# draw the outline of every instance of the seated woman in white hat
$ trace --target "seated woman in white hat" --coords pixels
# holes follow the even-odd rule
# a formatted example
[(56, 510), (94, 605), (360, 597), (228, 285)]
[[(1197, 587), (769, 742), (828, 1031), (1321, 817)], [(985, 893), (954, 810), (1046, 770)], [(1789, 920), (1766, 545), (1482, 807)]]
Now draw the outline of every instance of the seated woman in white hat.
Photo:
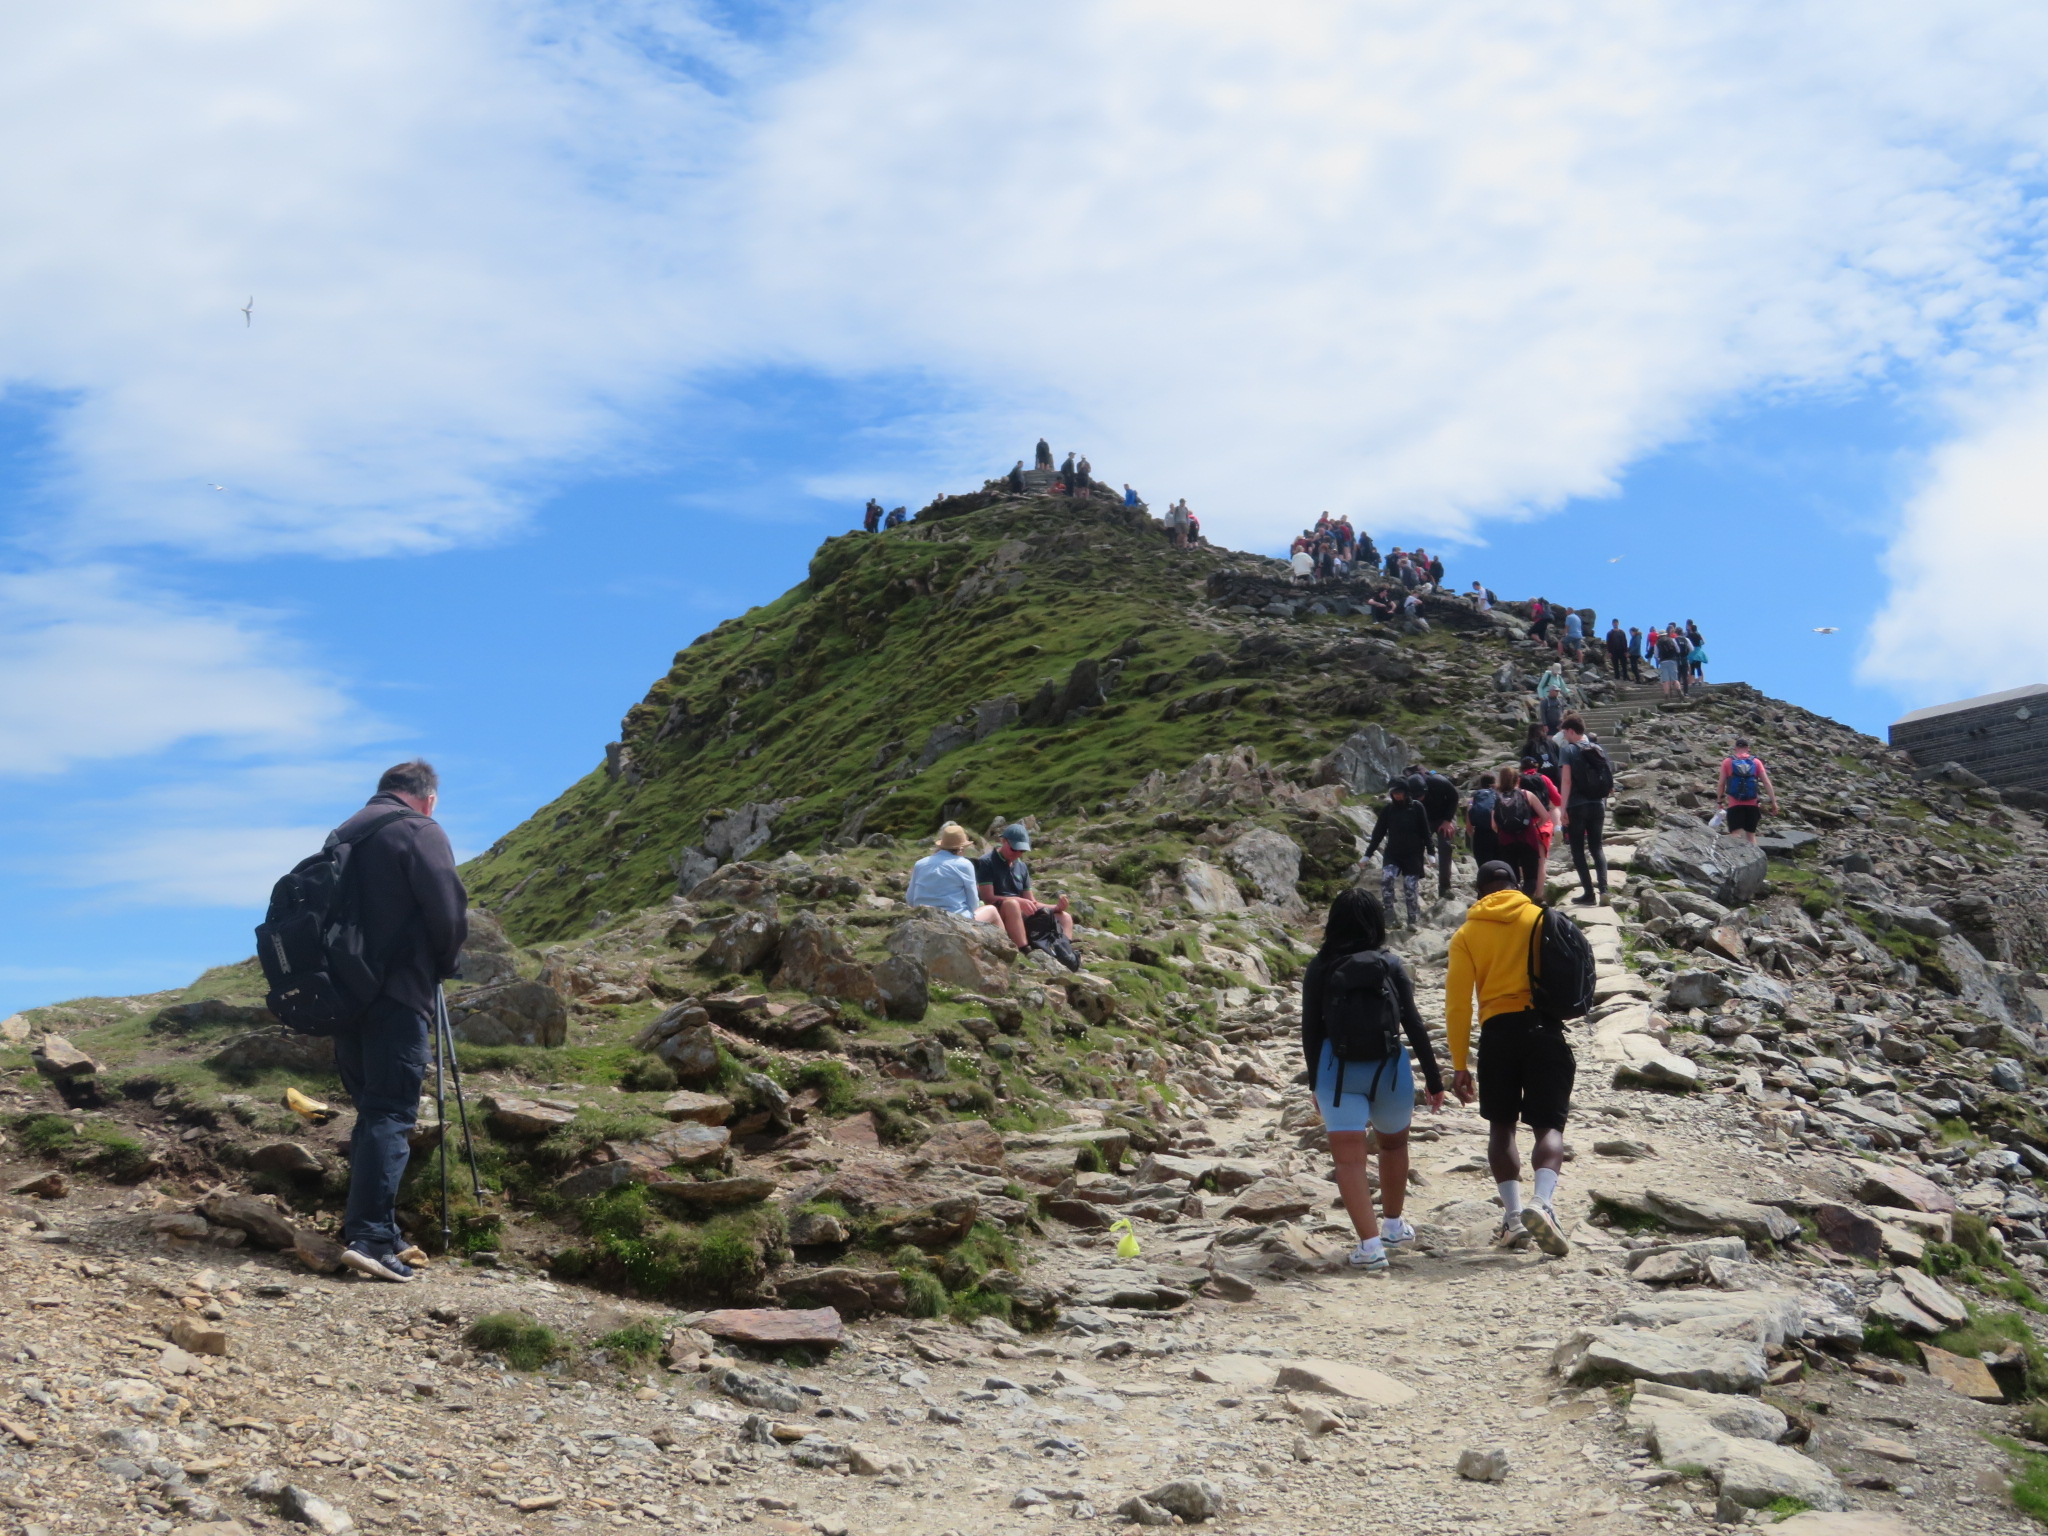
[(974, 862), (963, 852), (969, 845), (969, 833), (958, 823), (948, 822), (941, 828), (932, 853), (916, 862), (912, 869), (906, 899), (908, 904), (952, 912), (980, 923), (998, 922), (997, 908), (979, 900)]

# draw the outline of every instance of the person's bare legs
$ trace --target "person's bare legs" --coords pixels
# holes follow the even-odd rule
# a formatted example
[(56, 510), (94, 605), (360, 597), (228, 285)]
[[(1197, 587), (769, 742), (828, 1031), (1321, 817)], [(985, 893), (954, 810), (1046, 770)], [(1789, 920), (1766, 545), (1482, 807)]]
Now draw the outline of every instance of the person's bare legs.
[(1516, 1135), (1517, 1121), (1488, 1122), (1488, 1147), (1487, 1154), (1490, 1172), (1496, 1183), (1521, 1180), (1522, 1170)]
[(1380, 1236), (1380, 1228), (1371, 1197), (1367, 1165), (1367, 1134), (1363, 1132), (1330, 1132), (1329, 1138), (1335, 1177), (1341, 1200), (1359, 1239), (1365, 1241)]
[(1028, 940), (1018, 902), (1014, 897), (998, 898), (995, 904), (1001, 923), (1014, 945), (1021, 951), (1028, 948)]
[(1563, 1168), (1565, 1144), (1562, 1129), (1544, 1129), (1535, 1131), (1530, 1163), (1539, 1171), (1547, 1169), (1560, 1174)]
[(1377, 1133), (1380, 1182), (1380, 1210), (1389, 1220), (1403, 1214), (1410, 1165), (1409, 1134), (1407, 1130), (1393, 1133)]

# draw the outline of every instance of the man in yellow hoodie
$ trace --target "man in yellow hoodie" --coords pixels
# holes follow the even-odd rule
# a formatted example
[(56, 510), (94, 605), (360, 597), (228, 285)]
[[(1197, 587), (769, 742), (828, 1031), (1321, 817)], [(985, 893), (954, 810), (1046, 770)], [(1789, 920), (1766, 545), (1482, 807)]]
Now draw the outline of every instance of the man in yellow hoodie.
[[(1520, 891), (1515, 870), (1496, 860), (1478, 870), (1479, 898), (1451, 942), (1446, 985), (1446, 1024), (1457, 1098), (1468, 1105), (1475, 1095), (1468, 1056), (1476, 993), (1480, 1026), (1477, 1093), (1481, 1115), (1489, 1125), (1488, 1158), (1505, 1210), (1496, 1247), (1524, 1246), (1531, 1236), (1544, 1251), (1562, 1258), (1570, 1249), (1554, 1214), (1555, 1187), (1564, 1162), (1563, 1136), (1575, 1074), (1575, 1059), (1561, 1025), (1535, 1013), (1529, 975), (1532, 937), (1543, 910)], [(1525, 1121), (1534, 1132), (1534, 1202), (1523, 1207), (1516, 1122)]]

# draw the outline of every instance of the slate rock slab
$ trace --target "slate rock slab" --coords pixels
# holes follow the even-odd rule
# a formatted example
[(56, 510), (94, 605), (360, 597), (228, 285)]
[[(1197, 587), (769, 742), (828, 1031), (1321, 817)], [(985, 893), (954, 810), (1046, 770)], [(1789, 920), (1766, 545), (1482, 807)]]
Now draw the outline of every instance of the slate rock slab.
[(1761, 1389), (1767, 1372), (1762, 1347), (1754, 1343), (1685, 1334), (1670, 1334), (1613, 1326), (1575, 1330), (1553, 1354), (1553, 1371), (1576, 1385), (1608, 1380), (1647, 1380), (1709, 1392), (1750, 1393)]
[(764, 1345), (802, 1344), (835, 1347), (845, 1342), (845, 1328), (839, 1311), (828, 1306), (810, 1310), (728, 1309), (712, 1312), (698, 1319), (693, 1326), (714, 1337), (747, 1344)]

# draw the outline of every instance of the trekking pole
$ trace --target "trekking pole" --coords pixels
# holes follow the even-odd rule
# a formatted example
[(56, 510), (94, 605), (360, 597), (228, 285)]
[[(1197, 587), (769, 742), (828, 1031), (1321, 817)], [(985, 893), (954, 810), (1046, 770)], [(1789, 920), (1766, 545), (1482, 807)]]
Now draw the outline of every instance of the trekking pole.
[(440, 1159), (440, 1196), (443, 1255), (449, 1251), (452, 1235), (451, 1229), (444, 1065), (446, 1056), (444, 1035), (441, 1026), (442, 1011), (437, 990), (437, 1017), (435, 1033), (435, 1068), (437, 1111), (437, 1123)]
[(477, 1165), (473, 1140), (467, 1119), (466, 1104), (456, 1043), (446, 1007), (445, 990), (437, 992), (437, 1006), (441, 1029), (447, 1043), (447, 1056), (458, 1108), (458, 1118), (472, 1181), (474, 1199), (481, 1205), (484, 1197)]

